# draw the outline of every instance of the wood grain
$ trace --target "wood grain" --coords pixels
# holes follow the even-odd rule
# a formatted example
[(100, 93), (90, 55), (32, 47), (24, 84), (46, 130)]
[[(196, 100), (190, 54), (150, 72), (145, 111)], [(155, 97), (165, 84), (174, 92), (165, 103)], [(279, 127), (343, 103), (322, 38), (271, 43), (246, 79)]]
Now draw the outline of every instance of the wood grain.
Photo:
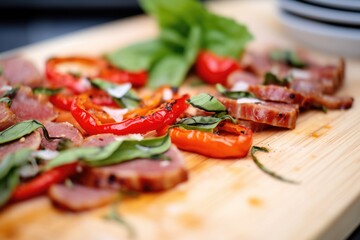
[[(300, 181), (300, 185), (292, 185), (277, 181), (262, 173), (254, 164), (249, 157), (239, 160), (222, 160), (210, 159), (194, 154), (184, 152), (187, 166), (190, 172), (190, 180), (172, 190), (157, 194), (145, 194), (122, 201), (118, 206), (119, 211), (127, 222), (135, 229), (138, 239), (154, 240), (163, 239), (205, 239), (210, 240), (229, 239), (341, 239), (347, 236), (360, 222), (360, 61), (348, 59), (347, 78), (344, 86), (340, 93), (354, 95), (355, 103), (352, 109), (346, 111), (308, 112), (301, 115), (295, 130), (289, 131), (268, 131), (255, 134), (254, 145), (270, 147), (271, 153), (258, 155), (265, 165), (279, 173), (292, 179)], [(78, 214), (63, 212), (53, 207), (44, 196), (2, 210), (0, 216), (0, 239), (124, 239), (128, 237), (126, 229), (117, 223), (106, 221), (103, 217), (109, 207)], [(78, 54), (97, 55), (139, 40), (151, 38), (158, 33), (153, 19), (141, 16), (122, 21), (115, 22), (6, 53), (2, 56), (20, 53), (32, 60), (42, 69), (47, 58), (56, 55)], [(252, 47), (261, 47), (269, 43), (284, 46), (298, 46), (289, 40), (276, 18), (276, 6), (274, 1), (218, 1), (209, 3), (210, 8), (219, 13), (233, 18), (248, 25), (256, 38)]]

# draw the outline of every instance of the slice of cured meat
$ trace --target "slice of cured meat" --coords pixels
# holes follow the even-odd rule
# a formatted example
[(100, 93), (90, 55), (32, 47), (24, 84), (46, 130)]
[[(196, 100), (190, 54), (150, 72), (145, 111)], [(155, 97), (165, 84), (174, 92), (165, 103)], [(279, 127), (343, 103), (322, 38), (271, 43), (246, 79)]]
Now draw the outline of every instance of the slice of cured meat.
[(39, 149), (41, 141), (41, 137), (39, 133), (35, 131), (31, 134), (18, 140), (14, 141), (10, 143), (2, 144), (0, 146), (0, 161), (8, 154), (12, 153), (20, 149), (25, 148), (29, 148), (35, 150)]
[(105, 146), (109, 144), (114, 141), (115, 141), (116, 137), (115, 135), (111, 134), (96, 134), (98, 135), (93, 135), (88, 137), (84, 139), (82, 146), (94, 147), (98, 147)]
[(263, 123), (253, 122), (253, 121), (237, 119), (237, 124), (244, 126), (252, 130), (252, 132), (260, 132), (265, 130), (269, 128), (269, 125)]
[(278, 127), (287, 128), (291, 129), (295, 128), (298, 114), (298, 106), (293, 104), (287, 104), (268, 102), (262, 102), (252, 103), (240, 102), (236, 100), (228, 98), (222, 97), (218, 97), (219, 101), (224, 104), (229, 112), (229, 114), (235, 118), (253, 121), (253, 122), (262, 123)]
[(57, 114), (54, 110), (52, 104), (44, 99), (40, 99), (33, 95), (31, 88), (22, 85), (18, 91), (15, 97), (12, 102), (11, 109), (20, 121), (34, 119), (38, 120), (42, 122), (54, 120), (57, 116)]
[(296, 104), (300, 106), (302, 108), (308, 108), (310, 107), (312, 103), (312, 99), (285, 87), (273, 85), (258, 85), (254, 86), (249, 86), (249, 91), (253, 93), (256, 97), (262, 100), (278, 102), (292, 104)]
[(322, 106), (323, 106), (329, 109), (347, 109), (351, 108), (354, 100), (352, 97), (348, 96), (336, 96), (321, 94), (322, 95), (314, 96), (312, 97), (315, 105)]
[[(46, 122), (44, 125), (46, 128), (48, 132), (51, 137), (63, 137), (68, 139), (71, 140), (72, 144), (77, 145), (81, 145), (83, 141), (83, 137), (77, 128), (76, 128), (71, 124), (66, 122), (60, 123), (50, 122)], [(56, 150), (59, 142), (60, 140), (57, 139), (49, 141), (44, 138), (42, 129), (40, 130), (39, 130), (42, 136), (41, 146), (44, 148), (51, 150)]]
[(17, 122), (17, 118), (16, 116), (10, 109), (6, 103), (0, 103), (0, 131), (1, 131), (13, 125)]
[(244, 91), (246, 91), (248, 87), (254, 85), (258, 85), (262, 84), (263, 79), (251, 73), (243, 71), (236, 71), (232, 73), (231, 73), (228, 78), (227, 81), (227, 86), (233, 90)]
[(50, 198), (55, 205), (68, 210), (75, 211), (81, 211), (90, 209), (102, 206), (107, 204), (115, 200), (117, 196), (117, 192), (113, 190), (107, 189), (100, 189), (92, 188), (76, 184), (70, 187), (60, 184), (54, 184), (49, 190), (48, 194)]
[[(307, 85), (313, 85), (320, 93), (332, 94), (336, 92), (342, 85), (345, 73), (345, 61), (341, 57), (336, 64), (323, 65), (306, 60), (308, 66), (301, 69), (293, 67), (282, 62), (271, 60), (268, 53), (247, 52), (243, 59), (243, 65), (245, 69), (255, 74), (262, 79), (266, 72), (271, 72), (281, 79), (288, 76), (292, 77), (293, 81), (308, 81)], [(296, 91), (301, 92), (298, 88)], [(293, 85), (291, 82), (291, 89)]]
[(0, 60), (0, 64), (2, 68), (4, 80), (5, 78), (11, 86), (24, 85), (31, 87), (38, 87), (43, 84), (43, 80), (42, 76), (37, 68), (29, 61), (20, 57), (11, 58)]
[(174, 145), (163, 155), (170, 158), (172, 160), (137, 159), (114, 165), (96, 168), (84, 167), (82, 175), (79, 179), (83, 184), (94, 187), (115, 189), (118, 190), (129, 190), (149, 192), (150, 191), (159, 191), (169, 189), (182, 182), (186, 181), (188, 177), (187, 172), (185, 169), (183, 157), (178, 149)]

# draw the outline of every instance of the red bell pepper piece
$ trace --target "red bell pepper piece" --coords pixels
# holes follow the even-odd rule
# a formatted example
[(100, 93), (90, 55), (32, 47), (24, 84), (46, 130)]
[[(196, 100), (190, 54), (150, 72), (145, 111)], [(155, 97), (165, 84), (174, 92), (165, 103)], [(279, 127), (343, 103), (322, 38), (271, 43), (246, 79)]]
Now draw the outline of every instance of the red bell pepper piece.
[(228, 77), (231, 73), (237, 70), (240, 70), (241, 68), (239, 63), (233, 59), (228, 57), (220, 57), (209, 51), (201, 51), (198, 55), (195, 65), (196, 72), (198, 76), (208, 83), (213, 84), (219, 83), (225, 85)]
[(138, 88), (138, 87), (142, 87), (146, 84), (148, 77), (148, 75), (146, 71), (133, 72), (129, 72), (124, 70), (113, 68), (106, 68), (101, 71), (98, 77), (107, 81), (119, 84), (126, 83), (131, 83), (133, 87)]
[[(105, 92), (101, 90), (96, 89), (92, 89), (84, 93), (89, 95), (89, 97), (93, 103), (97, 105), (104, 106), (118, 107), (118, 106), (111, 96), (110, 96)], [(49, 97), (49, 101), (55, 106), (63, 110), (70, 111), (72, 103), (78, 95), (73, 94), (69, 94), (59, 93)]]
[[(84, 57), (77, 56), (75, 57), (58, 57), (49, 59), (46, 63), (46, 67), (45, 68), (47, 80), (55, 87), (64, 87), (70, 90), (75, 93), (81, 93), (91, 88), (90, 84), (85, 84), (82, 80), (85, 76), (86, 78), (95, 77), (100, 73), (102, 69), (105, 69), (108, 65), (106, 61), (102, 59), (98, 58)], [(84, 67), (84, 66), (88, 69), (88, 73), (84, 73), (80, 72), (79, 73), (63, 72), (59, 70), (60, 65), (68, 65), (64, 67), (68, 67), (70, 65), (76, 65)]]
[(136, 133), (144, 134), (150, 131), (159, 129), (176, 121), (177, 118), (187, 109), (188, 105), (186, 101), (189, 97), (187, 94), (179, 98), (166, 102), (156, 109), (149, 112), (144, 116), (138, 116), (114, 123), (103, 124), (88, 111), (86, 109), (86, 105), (88, 98), (84, 95), (80, 95), (74, 102), (71, 108), (71, 112), (73, 116), (84, 130), (89, 134), (112, 133), (118, 135), (124, 135)]
[(46, 192), (53, 184), (62, 182), (66, 179), (72, 175), (76, 173), (76, 169), (78, 165), (77, 163), (71, 163), (54, 168), (47, 171), (43, 173), (31, 180), (18, 186), (12, 194), (11, 201), (20, 201), (32, 198), (40, 195)]
[(213, 158), (240, 158), (246, 156), (252, 144), (252, 131), (245, 127), (228, 122), (224, 122), (223, 126), (219, 126), (220, 133), (218, 134), (196, 130), (188, 130), (176, 127), (169, 129), (170, 136), (173, 144), (174, 144), (180, 149), (201, 154)]

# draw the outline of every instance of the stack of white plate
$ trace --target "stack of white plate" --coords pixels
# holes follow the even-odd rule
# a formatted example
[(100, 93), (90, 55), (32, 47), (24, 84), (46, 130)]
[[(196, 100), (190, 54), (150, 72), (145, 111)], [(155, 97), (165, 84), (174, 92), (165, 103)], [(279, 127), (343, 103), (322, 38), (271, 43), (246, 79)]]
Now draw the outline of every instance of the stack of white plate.
[(291, 36), (303, 43), (312, 47), (326, 52), (349, 57), (360, 57), (360, 0), (279, 0), (280, 14), (281, 21)]

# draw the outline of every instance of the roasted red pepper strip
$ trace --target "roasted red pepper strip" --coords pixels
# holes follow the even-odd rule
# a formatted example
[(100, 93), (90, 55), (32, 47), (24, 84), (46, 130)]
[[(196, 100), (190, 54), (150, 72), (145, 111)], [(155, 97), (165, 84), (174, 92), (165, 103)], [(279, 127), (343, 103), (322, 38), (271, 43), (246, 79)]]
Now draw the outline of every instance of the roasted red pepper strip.
[(124, 135), (136, 133), (144, 134), (150, 131), (159, 129), (176, 121), (177, 118), (187, 109), (188, 105), (186, 101), (189, 97), (187, 94), (177, 99), (174, 99), (163, 104), (158, 108), (145, 115), (127, 119), (123, 121), (114, 123), (103, 124), (94, 117), (85, 107), (87, 100), (86, 96), (80, 95), (74, 102), (71, 108), (71, 112), (74, 117), (82, 128), (89, 134), (112, 133), (118, 135)]
[(208, 83), (213, 84), (219, 83), (225, 85), (229, 74), (237, 70), (240, 70), (241, 68), (239, 63), (233, 59), (228, 57), (220, 57), (209, 51), (201, 51), (198, 56), (195, 65), (196, 72), (198, 76)]
[[(89, 97), (93, 103), (97, 105), (104, 106), (118, 107), (118, 106), (111, 96), (110, 96), (105, 92), (101, 90), (96, 89), (92, 89), (84, 93), (89, 95)], [(77, 95), (72, 94), (68, 94), (58, 93), (60, 94), (56, 94), (49, 97), (49, 101), (55, 106), (63, 110), (70, 111), (71, 107), (71, 106)]]
[(131, 72), (113, 68), (106, 68), (101, 71), (98, 77), (107, 81), (119, 84), (126, 83), (131, 83), (133, 87), (138, 88), (138, 87), (142, 87), (146, 84), (148, 77), (147, 71)]
[[(81, 93), (91, 88), (90, 84), (85, 84), (81, 79), (85, 77), (94, 77), (98, 76), (103, 69), (107, 68), (108, 64), (105, 60), (99, 58), (83, 57), (78, 56), (74, 57), (58, 57), (49, 59), (46, 63), (46, 76), (49, 83), (56, 87), (64, 87), (70, 90), (75, 93)], [(88, 73), (75, 73), (79, 75), (78, 76), (73, 73), (66, 73), (59, 71), (59, 66), (63, 64), (68, 65), (74, 65), (85, 66), (89, 69)]]
[(20, 201), (32, 198), (40, 195), (44, 193), (49, 189), (51, 185), (62, 182), (66, 179), (72, 175), (76, 173), (77, 163), (71, 163), (54, 168), (47, 171), (38, 176), (26, 183), (19, 185), (12, 194), (11, 201)]
[(246, 156), (252, 144), (252, 131), (249, 129), (242, 126), (227, 122), (225, 122), (223, 126), (219, 127), (220, 134), (216, 134), (197, 130), (188, 130), (176, 127), (169, 129), (170, 136), (173, 144), (175, 144), (180, 149), (201, 154), (213, 158), (240, 158)]
[(163, 99), (169, 94), (171, 95), (170, 98), (174, 98), (175, 94), (174, 89), (169, 86), (163, 85), (165, 86), (160, 87), (153, 92), (154, 93), (150, 95), (143, 98), (140, 104), (140, 107), (135, 109), (131, 110), (124, 115), (124, 119), (131, 118), (139, 116), (143, 116), (147, 114), (150, 111), (156, 108), (161, 105), (164, 101), (168, 100), (170, 99)]

